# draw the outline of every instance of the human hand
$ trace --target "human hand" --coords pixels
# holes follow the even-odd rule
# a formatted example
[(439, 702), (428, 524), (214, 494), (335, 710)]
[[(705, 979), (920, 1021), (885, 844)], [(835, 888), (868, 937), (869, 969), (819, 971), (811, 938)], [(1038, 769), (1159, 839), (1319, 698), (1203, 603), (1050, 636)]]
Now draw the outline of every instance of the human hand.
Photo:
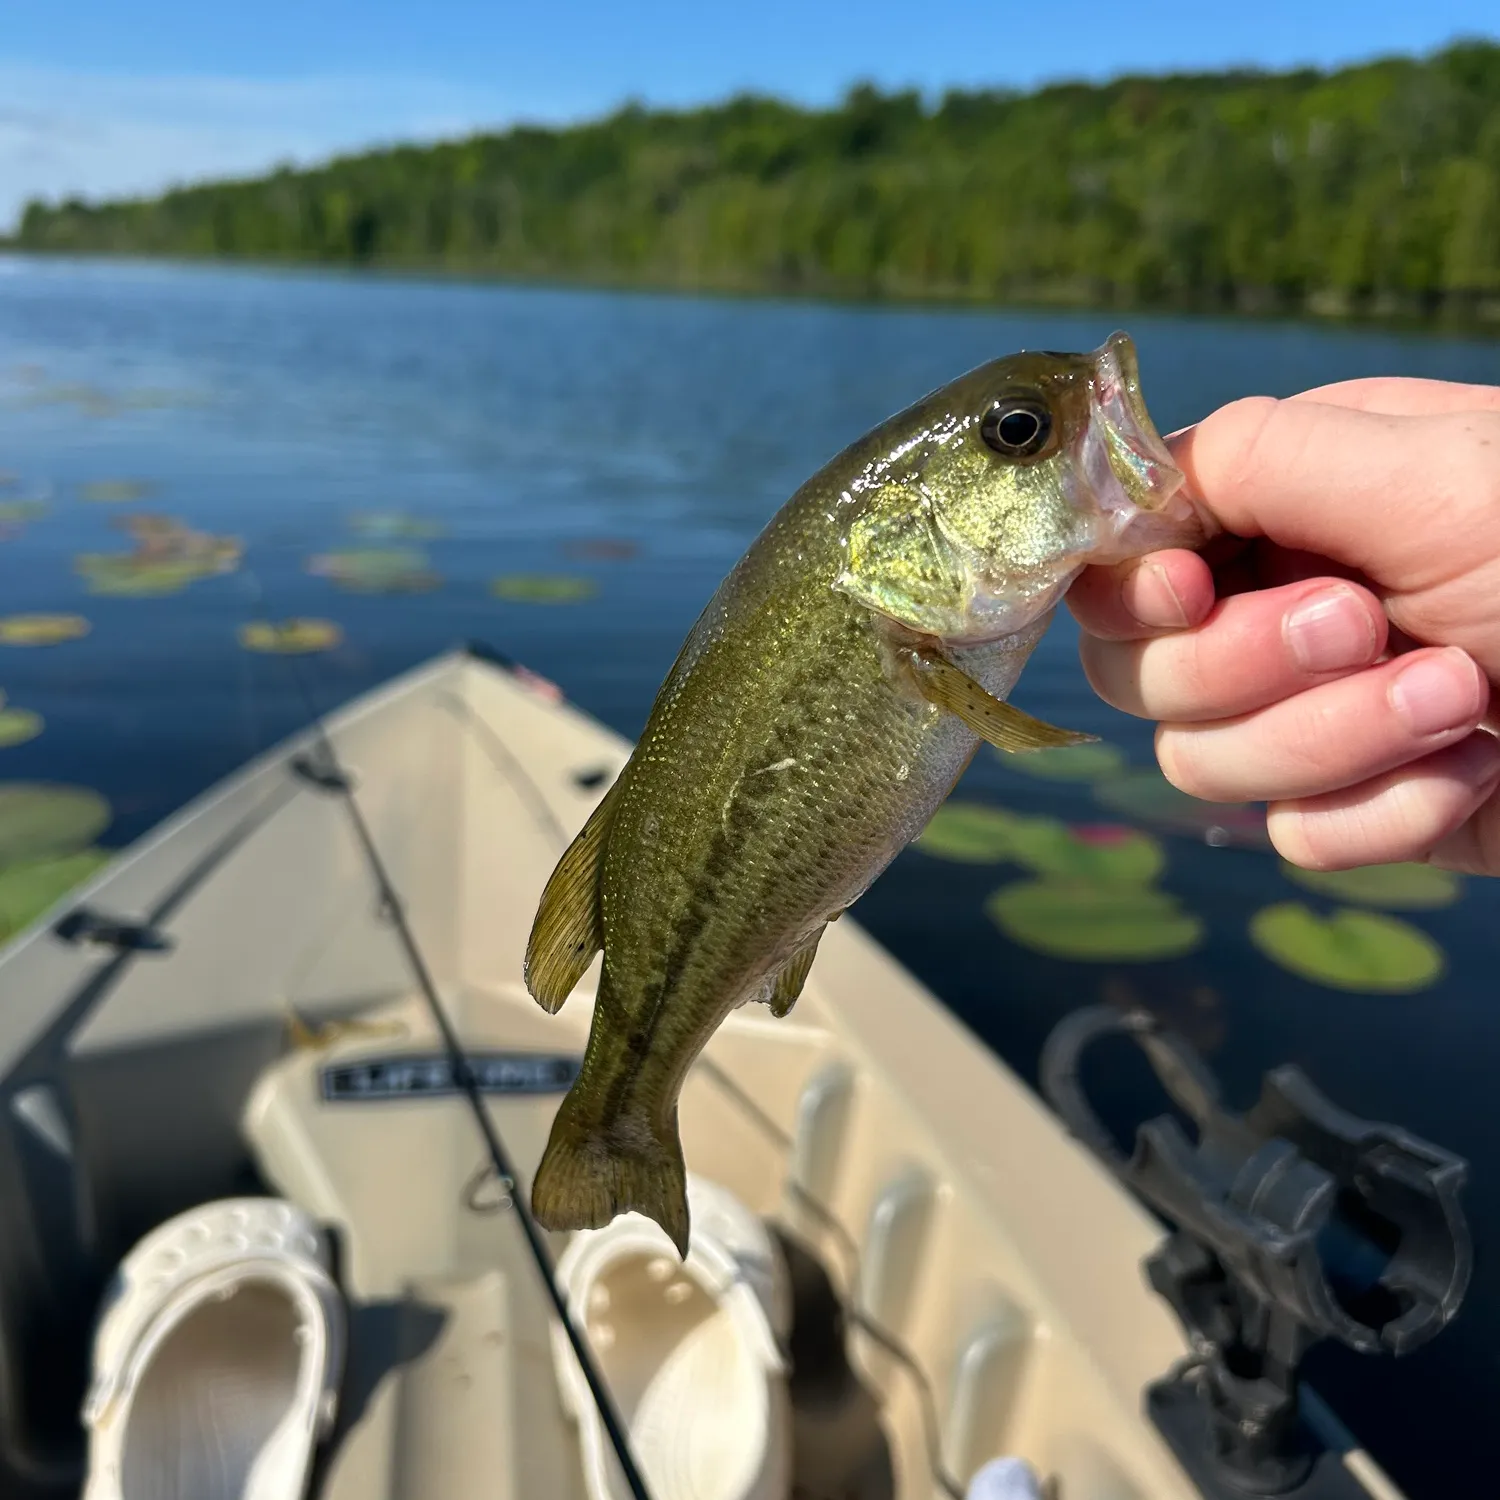
[(1267, 800), (1270, 839), (1287, 860), (1317, 870), (1422, 858), (1451, 869), (1500, 875), (1500, 740), (1486, 731), (1492, 683), (1500, 682), (1500, 389), (1413, 379), (1373, 379), (1321, 387), (1284, 401), (1253, 397), (1230, 404), (1169, 441), (1192, 494), (1226, 531), (1201, 553), (1165, 550), (1114, 568), (1087, 568), (1070, 590), (1069, 604), (1082, 626), (1081, 655), (1090, 681), (1106, 702), (1158, 722), (1156, 749), (1163, 772), (1181, 791), (1213, 801)]

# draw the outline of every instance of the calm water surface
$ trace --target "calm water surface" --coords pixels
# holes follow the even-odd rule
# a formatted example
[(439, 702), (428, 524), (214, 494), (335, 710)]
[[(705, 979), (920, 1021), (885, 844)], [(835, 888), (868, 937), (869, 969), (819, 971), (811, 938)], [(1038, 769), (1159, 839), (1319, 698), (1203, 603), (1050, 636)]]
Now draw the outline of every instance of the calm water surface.
[[(0, 499), (47, 491), (51, 510), (0, 544), (0, 613), (78, 611), (93, 623), (88, 638), (46, 650), (0, 650), (0, 690), (47, 719), (40, 738), (0, 752), (0, 779), (46, 779), (100, 788), (118, 815), (106, 841), (122, 845), (307, 717), (283, 663), (241, 651), (235, 632), (250, 617), (308, 615), (337, 621), (346, 643), (313, 661), (320, 700), (328, 707), (463, 639), (482, 638), (555, 680), (585, 709), (632, 737), (696, 612), (753, 535), (803, 478), (872, 423), (964, 369), (1015, 347), (1092, 348), (1112, 329), (1108, 317), (866, 309), (181, 268), (0, 261), (0, 469), (20, 477)], [(1017, 872), (905, 853), (859, 906), (859, 918), (1025, 1077), (1032, 1078), (1042, 1038), (1067, 1009), (1103, 998), (1154, 1005), (1208, 1051), (1236, 1105), (1248, 1105), (1265, 1068), (1294, 1061), (1350, 1111), (1403, 1124), (1473, 1161), (1468, 1205), (1480, 1237), (1479, 1271), (1460, 1322), (1426, 1350), (1398, 1364), (1334, 1354), (1319, 1361), (1318, 1383), (1415, 1497), (1458, 1492), (1490, 1458), (1487, 1427), (1500, 1395), (1500, 1285), (1489, 1250), (1500, 1235), (1500, 1125), (1491, 1101), (1500, 1053), (1494, 970), (1500, 885), (1470, 882), (1457, 905), (1412, 917), (1448, 954), (1446, 978), (1416, 997), (1354, 995), (1300, 980), (1261, 957), (1247, 938), (1248, 915), (1268, 903), (1299, 898), (1268, 853), (1169, 836), (1165, 884), (1207, 923), (1208, 942), (1185, 960), (1129, 966), (1060, 962), (1012, 945), (983, 915), (983, 896)], [(1500, 382), (1500, 345), (1364, 331), (1133, 317), (1147, 392), (1162, 430), (1190, 422), (1221, 401), (1380, 372)], [(136, 508), (247, 542), (242, 569), (161, 598), (92, 597), (73, 569), (74, 554), (128, 546), (115, 520)], [(349, 593), (305, 569), (310, 555), (358, 545), (348, 519), (355, 512), (407, 512), (442, 525), (424, 548), (442, 587), (406, 597)], [(1060, 622), (1029, 666), (1017, 700), (1046, 719), (1096, 731), (1150, 765), (1150, 731), (1100, 705), (1079, 672), (1071, 624)], [(1082, 822), (1102, 819), (1086, 788), (1021, 777), (984, 751), (957, 795)], [(598, 593), (567, 608), (500, 601), (488, 581), (507, 573), (587, 576)], [(85, 502), (84, 485), (123, 477), (151, 483), (135, 506)], [(633, 556), (599, 556), (599, 541), (633, 544)]]

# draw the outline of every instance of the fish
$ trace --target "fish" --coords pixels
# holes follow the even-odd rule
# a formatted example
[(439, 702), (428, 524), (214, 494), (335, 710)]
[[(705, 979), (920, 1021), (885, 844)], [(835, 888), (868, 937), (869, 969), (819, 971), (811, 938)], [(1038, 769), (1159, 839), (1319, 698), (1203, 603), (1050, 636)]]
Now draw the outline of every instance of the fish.
[(663, 683), (634, 752), (547, 880), (527, 947), (524, 980), (538, 1004), (555, 1014), (602, 950), (604, 956), (582, 1069), (558, 1109), (530, 1194), (536, 1223), (552, 1231), (600, 1227), (627, 1210), (655, 1219), (685, 1258), (691, 1234), (676, 1103), (690, 1065), (734, 1008), (755, 1001), (784, 1017), (799, 997), (823, 933), (926, 825), (984, 740), (1012, 754), (1094, 738), (1040, 722), (1006, 701), (1069, 584), (1086, 564), (1119, 562), (1166, 545), (1200, 546), (1208, 527), (1145, 408), (1133, 341), (1119, 332), (1090, 354), (1024, 350), (983, 364), (918, 400), (846, 448), (797, 490), (760, 533), (708, 602)]

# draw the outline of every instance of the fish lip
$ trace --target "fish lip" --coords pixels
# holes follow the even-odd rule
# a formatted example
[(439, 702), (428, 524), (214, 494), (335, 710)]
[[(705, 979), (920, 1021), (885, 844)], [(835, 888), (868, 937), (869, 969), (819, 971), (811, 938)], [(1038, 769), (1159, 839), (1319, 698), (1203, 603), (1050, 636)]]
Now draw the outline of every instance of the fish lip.
[(1116, 331), (1092, 355), (1091, 403), (1106, 435), (1109, 464), (1130, 503), (1141, 510), (1154, 511), (1165, 508), (1186, 482), (1147, 410), (1140, 386), (1138, 358), (1133, 340), (1124, 331)]

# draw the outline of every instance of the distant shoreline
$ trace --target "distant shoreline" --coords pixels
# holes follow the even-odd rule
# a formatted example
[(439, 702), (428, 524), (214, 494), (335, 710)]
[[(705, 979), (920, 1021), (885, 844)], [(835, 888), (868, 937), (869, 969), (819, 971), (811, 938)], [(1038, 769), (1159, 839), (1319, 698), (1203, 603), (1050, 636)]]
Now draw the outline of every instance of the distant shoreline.
[(40, 250), (0, 239), (0, 255), (26, 260), (113, 263), (204, 270), (218, 269), (268, 273), (312, 273), (332, 276), (504, 288), (669, 296), (741, 302), (824, 305), (829, 307), (986, 313), (1060, 313), (1129, 319), (1138, 315), (1329, 328), (1372, 329), (1489, 341), (1500, 338), (1500, 304), (1478, 319), (1390, 308), (1342, 310), (1281, 303), (1248, 307), (1075, 301), (1059, 297), (985, 299), (971, 295), (945, 295), (936, 291), (864, 294), (852, 292), (724, 285), (696, 285), (606, 276), (524, 274), (430, 263), (361, 262), (357, 264), (230, 255), (192, 255), (108, 250)]

